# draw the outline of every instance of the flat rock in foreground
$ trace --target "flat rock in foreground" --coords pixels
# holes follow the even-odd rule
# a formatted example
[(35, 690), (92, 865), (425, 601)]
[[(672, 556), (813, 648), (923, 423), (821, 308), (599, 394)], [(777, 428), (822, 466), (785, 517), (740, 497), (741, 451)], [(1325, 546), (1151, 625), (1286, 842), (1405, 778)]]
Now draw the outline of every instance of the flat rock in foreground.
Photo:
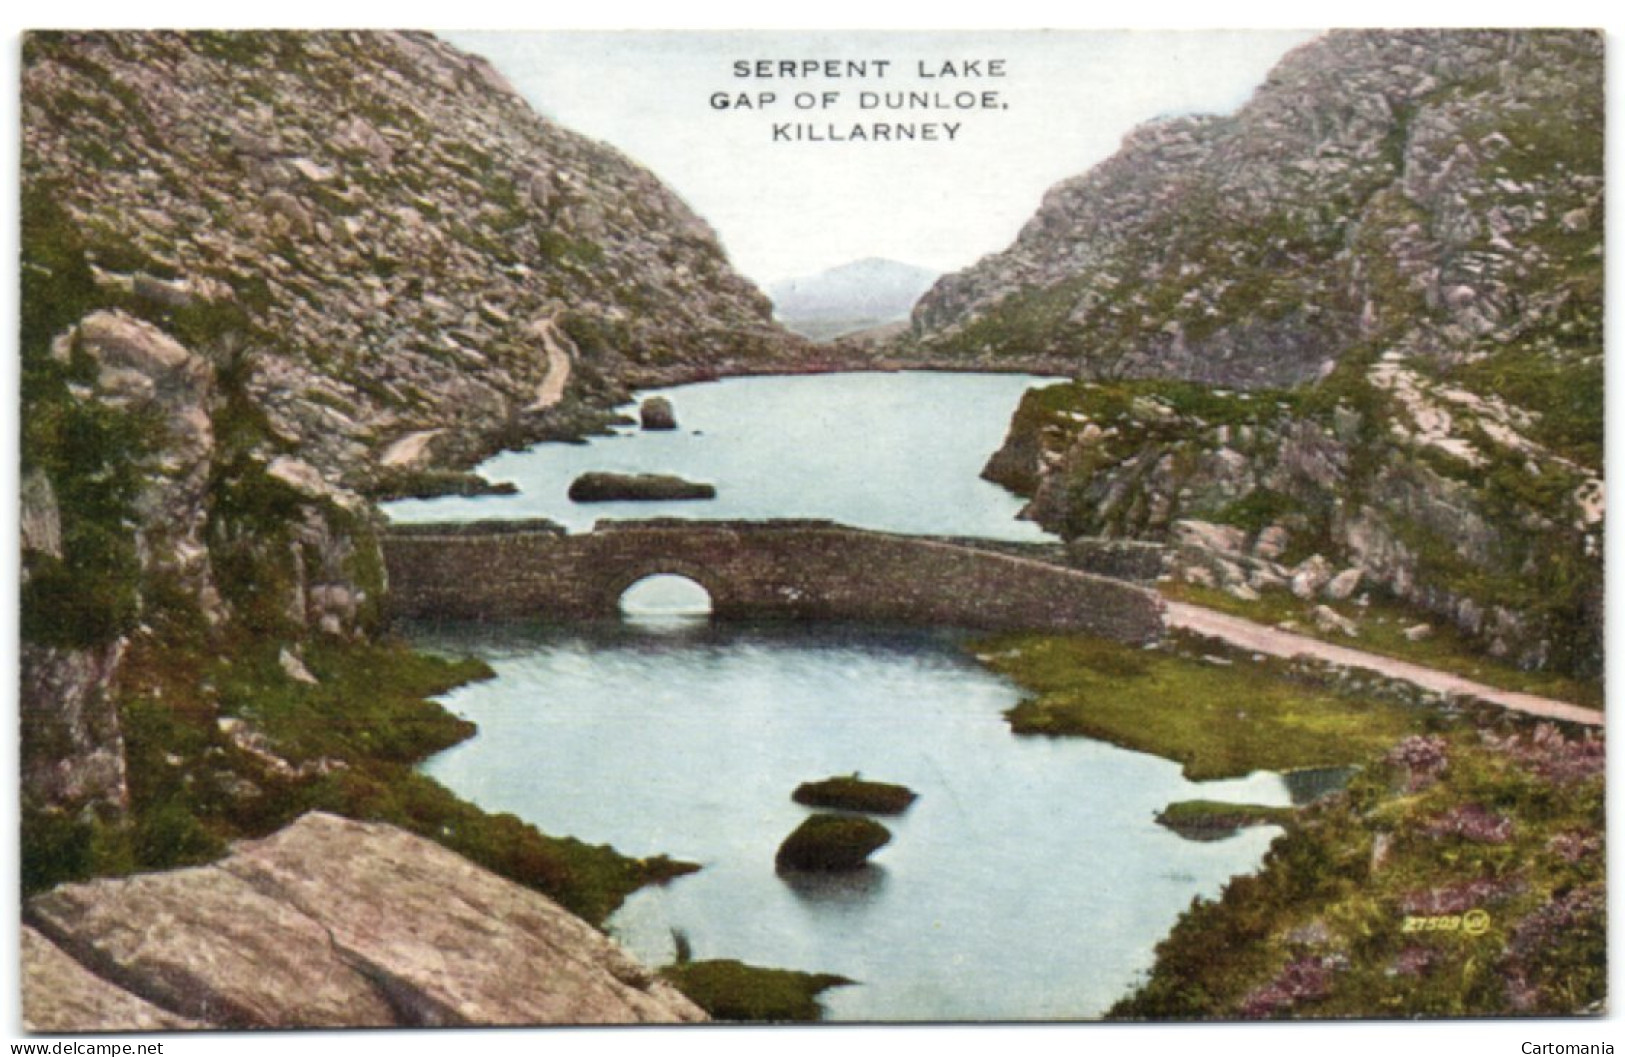
[[(293, 907), (259, 893), (242, 880), (213, 866), (64, 885), (27, 903), (25, 919), (86, 968), (148, 1002), (209, 1025), (234, 1028), (388, 1026), (398, 1022), (385, 998), (334, 950), (320, 924)], [(364, 855), (353, 866), (363, 869)]]
[(163, 1031), (202, 1027), (197, 1023), (170, 1013), (123, 990), (89, 971), (34, 929), (23, 926), (20, 937), (20, 966), (24, 998), (23, 1027), (30, 1032), (71, 1033), (93, 1024), (98, 1030), (117, 1032)]
[[(30, 923), (85, 970), (137, 1003), (211, 1027), (296, 1027), (675, 1022), (704, 1020), (705, 1014), (600, 934), (544, 896), (481, 869), (442, 847), (395, 828), (312, 812), (268, 839), (238, 845), (230, 857), (210, 866), (60, 887), (30, 901), (24, 911)], [(24, 1016), (31, 1023), (52, 1023), (57, 1030), (109, 1030), (136, 1026), (125, 1008), (109, 1001), (106, 1024), (93, 1004), (73, 1023), (74, 1009), (57, 1015), (48, 977), (24, 975)]]

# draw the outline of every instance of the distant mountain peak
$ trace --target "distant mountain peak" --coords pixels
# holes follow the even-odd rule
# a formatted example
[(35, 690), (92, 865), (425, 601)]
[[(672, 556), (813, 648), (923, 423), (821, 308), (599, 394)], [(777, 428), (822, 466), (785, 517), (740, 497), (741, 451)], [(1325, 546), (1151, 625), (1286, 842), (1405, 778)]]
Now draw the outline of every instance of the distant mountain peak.
[(908, 318), (915, 302), (931, 287), (940, 274), (932, 270), (880, 257), (866, 257), (827, 269), (815, 275), (784, 280), (767, 287), (778, 319), (788, 328), (809, 337), (822, 340)]

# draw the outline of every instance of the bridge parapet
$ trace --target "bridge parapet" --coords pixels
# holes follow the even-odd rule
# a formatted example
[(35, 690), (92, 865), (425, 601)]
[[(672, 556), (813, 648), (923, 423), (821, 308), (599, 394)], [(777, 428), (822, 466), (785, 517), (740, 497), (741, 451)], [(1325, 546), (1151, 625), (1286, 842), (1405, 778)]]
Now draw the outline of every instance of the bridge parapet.
[(1084, 632), (1130, 642), (1151, 641), (1162, 632), (1162, 601), (1152, 592), (1134, 585), (1010, 553), (932, 539), (856, 529), (833, 522), (801, 520), (719, 521), (659, 520), (600, 522), (591, 533), (570, 535), (545, 527), (493, 523), (387, 529), (382, 542), (390, 581), (389, 608), (398, 617), (467, 620), (589, 620), (615, 617), (624, 590), (643, 577), (664, 573), (688, 576), (707, 590), (717, 619), (792, 619), (907, 623), (985, 629), (1034, 629)]

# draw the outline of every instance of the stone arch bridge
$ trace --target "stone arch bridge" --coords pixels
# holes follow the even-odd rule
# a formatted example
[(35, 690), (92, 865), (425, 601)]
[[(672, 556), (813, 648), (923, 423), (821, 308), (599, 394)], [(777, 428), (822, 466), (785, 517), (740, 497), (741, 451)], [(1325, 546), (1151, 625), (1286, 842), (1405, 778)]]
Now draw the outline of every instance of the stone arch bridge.
[(716, 620), (797, 619), (929, 624), (991, 630), (1018, 629), (1078, 631), (1135, 643), (1156, 640), (1163, 631), (1163, 605), (1154, 592), (1125, 582), (1056, 565), (995, 547), (856, 529), (825, 521), (772, 520), (752, 522), (661, 519), (644, 521), (601, 521), (591, 533), (571, 535), (549, 522), (524, 521), (390, 526), (382, 540), (389, 581), (388, 612), (400, 618), (475, 620), (590, 620), (616, 617), (624, 590), (647, 575), (674, 574), (691, 578), (709, 593)]

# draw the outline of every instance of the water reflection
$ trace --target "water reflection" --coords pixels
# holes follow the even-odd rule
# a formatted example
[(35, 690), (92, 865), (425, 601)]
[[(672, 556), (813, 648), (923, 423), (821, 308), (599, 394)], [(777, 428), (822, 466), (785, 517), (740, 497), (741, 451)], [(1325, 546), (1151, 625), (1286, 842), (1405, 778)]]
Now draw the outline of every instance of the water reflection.
[(641, 578), (625, 590), (619, 602), (620, 611), (625, 618), (707, 617), (712, 611), (712, 599), (704, 587), (688, 577), (672, 574), (658, 574)]
[(885, 867), (871, 863), (856, 870), (833, 872), (782, 871), (778, 876), (793, 893), (807, 904), (840, 906), (873, 899), (881, 894), (887, 884), (888, 876)]

